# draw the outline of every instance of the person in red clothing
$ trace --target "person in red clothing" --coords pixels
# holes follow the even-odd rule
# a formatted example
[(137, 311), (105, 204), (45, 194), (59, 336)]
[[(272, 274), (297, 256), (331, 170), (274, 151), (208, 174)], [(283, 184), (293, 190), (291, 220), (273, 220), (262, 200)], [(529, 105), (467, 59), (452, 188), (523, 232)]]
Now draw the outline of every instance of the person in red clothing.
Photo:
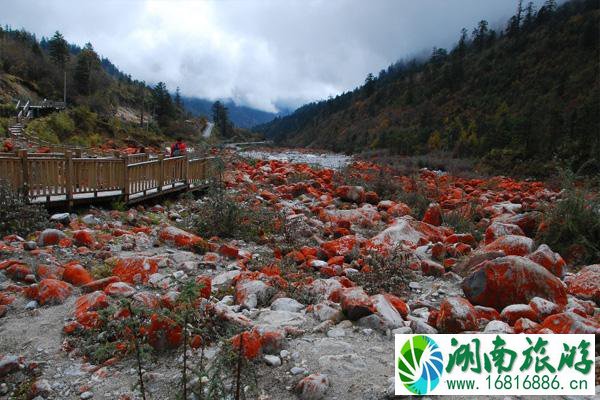
[(185, 155), (185, 154), (187, 147), (185, 143), (183, 141), (181, 137), (179, 137), (175, 143), (171, 146), (171, 156), (174, 157), (181, 156)]

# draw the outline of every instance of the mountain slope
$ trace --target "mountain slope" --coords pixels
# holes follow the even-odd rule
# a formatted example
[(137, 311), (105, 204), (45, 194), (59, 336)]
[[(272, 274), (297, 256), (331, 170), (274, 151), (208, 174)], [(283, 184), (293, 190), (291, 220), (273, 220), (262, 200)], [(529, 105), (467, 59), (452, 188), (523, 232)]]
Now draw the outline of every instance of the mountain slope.
[(487, 28), (487, 23), (480, 23), (470, 38), (464, 33), (456, 47), (449, 52), (435, 48), (429, 62), (395, 63), (377, 78), (368, 79), (362, 87), (329, 100), (303, 106), (291, 115), (254, 128), (259, 132), (288, 144), (328, 148), (339, 151), (354, 152), (370, 149), (387, 149), (394, 153), (405, 154), (423, 153), (434, 150), (450, 151), (459, 156), (486, 157), (492, 161), (511, 163), (533, 159), (547, 161), (557, 157), (576, 170), (600, 154), (599, 112), (600, 108), (599, 71), (599, 5), (597, 0), (569, 1), (557, 9), (552, 1), (537, 11), (525, 10), (511, 19), (506, 29), (499, 34)]
[[(267, 123), (277, 117), (278, 114), (267, 112), (244, 106), (237, 106), (232, 100), (224, 103), (229, 112), (229, 117), (235, 126), (243, 128), (250, 128), (256, 125)], [(213, 102), (208, 100), (194, 97), (182, 97), (184, 108), (195, 116), (204, 116), (210, 119), (212, 118), (212, 108)]]

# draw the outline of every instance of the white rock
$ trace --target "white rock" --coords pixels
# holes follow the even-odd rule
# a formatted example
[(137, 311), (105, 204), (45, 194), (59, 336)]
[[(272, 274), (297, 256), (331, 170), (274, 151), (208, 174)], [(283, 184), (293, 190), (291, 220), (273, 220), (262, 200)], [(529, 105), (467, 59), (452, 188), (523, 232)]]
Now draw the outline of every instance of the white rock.
[(271, 309), (277, 311), (281, 311), (298, 312), (306, 307), (294, 299), (290, 298), (279, 298), (273, 301), (271, 305)]
[(327, 333), (327, 336), (331, 338), (343, 337), (345, 336), (345, 332), (343, 329), (339, 328), (332, 328), (334, 329), (330, 329)]
[(277, 367), (281, 365), (281, 360), (278, 356), (272, 355), (264, 355), (264, 359), (267, 365), (274, 367)]

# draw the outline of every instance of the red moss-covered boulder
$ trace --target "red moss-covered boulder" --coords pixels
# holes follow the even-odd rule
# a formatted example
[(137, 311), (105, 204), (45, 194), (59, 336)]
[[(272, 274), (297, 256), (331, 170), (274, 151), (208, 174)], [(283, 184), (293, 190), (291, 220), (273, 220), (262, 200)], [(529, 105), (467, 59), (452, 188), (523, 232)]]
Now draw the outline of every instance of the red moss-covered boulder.
[(423, 217), (422, 221), (429, 224), (436, 226), (440, 226), (442, 223), (442, 210), (440, 205), (436, 203), (430, 204)]
[(85, 285), (81, 286), (81, 290), (85, 293), (88, 293), (99, 290), (103, 290), (112, 283), (121, 281), (118, 276), (111, 276), (109, 277), (100, 279), (92, 281)]
[(503, 251), (506, 255), (510, 255), (523, 256), (530, 254), (533, 250), (534, 243), (532, 239), (524, 236), (512, 235), (507, 235), (500, 237), (485, 247), (485, 251)]
[(539, 320), (542, 320), (549, 316), (561, 312), (561, 307), (554, 303), (545, 299), (538, 297), (534, 297), (529, 303), (529, 305), (536, 314)]
[(108, 299), (105, 293), (97, 291), (79, 297), (76, 301), (75, 306), (75, 316), (79, 324), (86, 328), (91, 328), (97, 326), (99, 322), (99, 315), (96, 311), (108, 307)]
[(238, 258), (239, 254), (239, 249), (236, 247), (231, 245), (225, 244), (223, 244), (219, 249), (219, 253), (224, 256), (232, 258)]
[(37, 297), (36, 299), (40, 305), (51, 304), (58, 304), (62, 303), (71, 295), (72, 291), (71, 285), (66, 282), (53, 279), (44, 279), (39, 283), (37, 293)]
[(326, 252), (329, 257), (339, 256), (339, 255), (343, 256), (353, 251), (357, 245), (357, 241), (356, 236), (352, 235), (348, 235), (331, 241), (325, 242), (321, 245), (322, 249)]
[(489, 244), (502, 236), (511, 235), (525, 236), (524, 232), (518, 225), (505, 223), (496, 221), (489, 225), (485, 232), (485, 238), (484, 240), (485, 244)]
[(182, 327), (173, 320), (169, 318), (155, 313), (150, 316), (150, 324), (147, 328), (148, 342), (154, 349), (160, 351), (177, 348), (182, 343), (183, 337)]
[(208, 249), (209, 247), (208, 243), (200, 237), (173, 226), (169, 226), (162, 229), (159, 233), (159, 239), (166, 243), (171, 244), (184, 249), (197, 248)]
[(81, 265), (75, 262), (64, 265), (63, 280), (76, 286), (82, 286), (88, 284), (93, 281), (93, 279), (89, 272)]
[(203, 276), (205, 275), (196, 277), (196, 283), (200, 285), (200, 297), (208, 299), (210, 297), (212, 289), (212, 281), (210, 277), (208, 276)]
[(61, 231), (57, 229), (53, 229), (49, 228), (41, 232), (38, 238), (38, 246), (44, 246), (57, 245), (63, 239), (67, 236)]
[(501, 310), (505, 307), (512, 304), (525, 304), (535, 297), (541, 297), (562, 306), (566, 305), (567, 301), (566, 288), (562, 281), (538, 264), (526, 258), (517, 256), (507, 256), (485, 261), (477, 266), (473, 272), (463, 280), (462, 288), (468, 300), (474, 304), (492, 307)]
[(488, 320), (486, 321), (499, 320), (500, 318), (500, 313), (495, 309), (490, 307), (486, 307), (477, 305), (478, 306), (474, 306), (475, 309), (477, 314), (477, 318), (480, 320)]
[(408, 314), (409, 314), (410, 310), (409, 306), (402, 300), (396, 296), (387, 293), (383, 295), (389, 303), (398, 311), (403, 318), (407, 318)]
[(536, 251), (526, 256), (533, 261), (541, 265), (555, 275), (561, 278), (564, 274), (564, 268), (566, 264), (565, 260), (557, 253), (552, 251), (546, 244), (541, 244)]
[(445, 333), (459, 333), (465, 331), (478, 330), (477, 319), (477, 312), (471, 303), (467, 300), (461, 297), (450, 297), (443, 300), (440, 305), (440, 309), (437, 317), (436, 326), (439, 331)]
[(527, 304), (514, 304), (508, 306), (503, 309), (500, 315), (502, 320), (506, 321), (511, 327), (519, 318), (526, 318), (534, 321), (538, 321), (538, 316), (531, 306)]
[(359, 186), (339, 186), (336, 190), (335, 195), (345, 201), (357, 203), (363, 203), (365, 200), (365, 191), (363, 187)]
[(94, 239), (90, 231), (88, 230), (78, 230), (73, 233), (73, 239), (75, 244), (81, 246), (92, 247), (94, 243)]
[(136, 291), (133, 287), (128, 284), (124, 282), (115, 282), (108, 285), (103, 291), (110, 296), (117, 297), (130, 297), (134, 295)]
[(259, 356), (262, 352), (261, 340), (261, 336), (258, 331), (254, 329), (250, 331), (245, 331), (231, 338), (232, 346), (238, 352), (241, 346), (242, 355), (248, 359), (254, 359)]
[(19, 263), (13, 263), (12, 265), (8, 266), (5, 270), (6, 275), (12, 279), (18, 281), (23, 281), (29, 275), (33, 273), (31, 269), (27, 264)]
[(158, 264), (155, 259), (143, 257), (131, 257), (125, 258), (116, 259), (115, 264), (112, 271), (113, 275), (118, 276), (123, 281), (131, 284), (142, 283), (147, 283), (150, 276), (158, 271)]
[(580, 298), (587, 300), (592, 300), (600, 305), (600, 263), (582, 268), (573, 279), (569, 281), (568, 288), (569, 293)]
[(350, 320), (357, 320), (374, 312), (374, 309), (372, 301), (362, 288), (358, 287), (353, 287), (349, 288), (340, 289), (339, 296), (341, 308)]
[(548, 317), (541, 323), (540, 327), (541, 329), (546, 328), (558, 334), (600, 334), (600, 323), (591, 319), (586, 318), (578, 314), (571, 312), (566, 312), (558, 314), (552, 315)]
[(445, 267), (440, 264), (430, 260), (422, 260), (421, 263), (421, 270), (424, 276), (442, 276), (445, 272)]

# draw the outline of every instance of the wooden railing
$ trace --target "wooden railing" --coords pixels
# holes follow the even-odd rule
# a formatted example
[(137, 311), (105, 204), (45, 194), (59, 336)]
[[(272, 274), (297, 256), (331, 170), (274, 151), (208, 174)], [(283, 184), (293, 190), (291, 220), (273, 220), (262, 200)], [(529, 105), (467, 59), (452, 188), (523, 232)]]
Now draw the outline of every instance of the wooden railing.
[(92, 158), (76, 157), (70, 152), (63, 153), (29, 154), (21, 149), (18, 153), (0, 153), (0, 179), (5, 181), (15, 189), (25, 189), (33, 202), (65, 202), (70, 205), (76, 202), (93, 202), (96, 198), (119, 197), (129, 204), (165, 193), (199, 188), (207, 184), (209, 179), (217, 174), (215, 158), (189, 158), (185, 156), (166, 158), (161, 155), (152, 159), (148, 154), (132, 156)]

